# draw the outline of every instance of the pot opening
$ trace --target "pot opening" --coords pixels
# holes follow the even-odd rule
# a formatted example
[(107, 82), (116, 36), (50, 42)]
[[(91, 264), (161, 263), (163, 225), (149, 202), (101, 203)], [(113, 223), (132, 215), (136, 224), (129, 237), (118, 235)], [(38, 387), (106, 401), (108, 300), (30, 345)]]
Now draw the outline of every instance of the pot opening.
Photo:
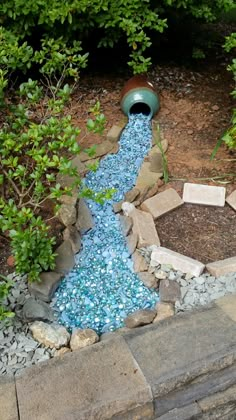
[(130, 115), (135, 114), (143, 114), (149, 116), (153, 115), (152, 114), (150, 107), (145, 103), (139, 102), (131, 106), (129, 113)]

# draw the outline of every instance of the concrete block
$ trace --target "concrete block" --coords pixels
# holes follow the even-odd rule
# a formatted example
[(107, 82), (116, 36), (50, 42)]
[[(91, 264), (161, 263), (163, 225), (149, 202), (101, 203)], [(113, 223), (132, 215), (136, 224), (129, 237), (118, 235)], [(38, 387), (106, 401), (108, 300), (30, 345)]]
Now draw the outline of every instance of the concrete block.
[(221, 310), (235, 322), (236, 322), (236, 294), (231, 294), (233, 295), (227, 295), (221, 298), (216, 300), (215, 303)]
[(19, 419), (18, 415), (17, 402), (16, 394), (15, 383), (13, 378), (4, 378), (0, 379), (0, 420), (17, 420)]
[(236, 353), (235, 334), (235, 324), (219, 307), (211, 307), (198, 311), (190, 312), (169, 318), (159, 323), (155, 323), (129, 332), (123, 336), (152, 388), (156, 411), (156, 418), (167, 413), (171, 410), (189, 405), (200, 399), (208, 396), (227, 388), (236, 382), (236, 370), (235, 357)]
[(138, 248), (144, 247), (152, 245), (156, 245), (158, 246), (160, 245), (160, 241), (156, 230), (154, 222), (152, 217), (151, 214), (135, 209), (130, 215), (133, 221), (133, 232), (138, 234)]
[[(234, 409), (233, 414), (236, 414), (236, 385), (235, 385), (222, 392), (219, 392), (215, 394), (202, 399), (202, 400), (198, 401), (198, 404), (203, 413), (207, 413), (217, 409), (216, 408), (224, 407), (228, 406), (227, 408), (229, 409), (223, 414), (227, 414), (227, 411), (229, 412), (229, 410), (232, 406), (232, 404), (234, 405)], [(235, 416), (231, 417), (228, 417), (229, 420), (230, 418), (235, 419)], [(228, 418), (222, 416), (221, 418)], [(219, 418), (218, 416), (214, 418)]]
[(198, 184), (186, 183), (184, 185), (183, 197), (183, 201), (187, 203), (199, 204), (203, 205), (216, 206), (223, 207), (225, 204), (225, 197), (226, 191), (225, 187), (211, 186)]
[(218, 277), (232, 272), (236, 272), (236, 257), (232, 257), (226, 259), (217, 261), (212, 263), (207, 264), (206, 267), (207, 269), (213, 276)]
[(43, 362), (34, 367), (29, 368), (16, 378), (16, 382), (20, 420), (47, 420), (51, 419), (64, 420), (120, 419), (154, 419), (151, 390), (143, 374), (122, 337), (118, 337), (88, 347), (76, 352), (68, 353), (65, 357), (52, 359), (48, 362)]
[(189, 273), (196, 277), (200, 275), (203, 271), (205, 267), (201, 262), (180, 254), (176, 252), (163, 247), (160, 247), (151, 253), (151, 266), (155, 267), (160, 264), (167, 264), (172, 266), (176, 270), (178, 270), (184, 273)]
[(115, 125), (114, 124), (108, 132), (107, 135), (107, 140), (108, 140), (113, 143), (118, 142), (122, 131), (123, 131), (123, 127), (121, 126)]
[(154, 220), (161, 216), (162, 215), (176, 208), (177, 208), (183, 204), (183, 202), (179, 195), (173, 188), (170, 188), (148, 199), (142, 203), (141, 208), (143, 210), (150, 213), (154, 219)]
[(199, 416), (199, 420), (202, 413), (197, 403), (194, 403), (187, 406), (179, 408), (176, 408), (161, 416), (155, 419), (157, 420), (189, 420), (194, 419), (195, 416)]
[(226, 198), (226, 202), (236, 211), (236, 190), (235, 190)]

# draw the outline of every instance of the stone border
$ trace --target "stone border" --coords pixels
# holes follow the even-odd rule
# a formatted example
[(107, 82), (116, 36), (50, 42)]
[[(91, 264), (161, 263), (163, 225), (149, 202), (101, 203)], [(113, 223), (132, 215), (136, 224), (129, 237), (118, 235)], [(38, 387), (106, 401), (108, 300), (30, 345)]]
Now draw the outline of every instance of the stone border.
[(182, 420), (214, 418), (234, 418), (236, 414), (236, 342), (235, 335), (236, 321), (235, 317), (236, 295), (231, 295), (217, 301), (206, 308), (177, 316), (167, 320), (128, 332), (119, 337), (114, 337), (78, 352), (74, 352), (27, 369), (23, 373), (12, 378), (0, 379), (0, 418), (6, 420), (35, 420), (50, 419), (67, 420), (111, 419), (124, 420), (139, 419)]
[[(136, 185), (133, 189), (125, 194), (124, 201), (114, 204), (114, 212), (118, 213), (123, 210), (124, 215), (120, 215), (121, 226), (126, 239), (129, 252), (132, 257), (134, 265), (134, 270), (146, 287), (159, 290), (160, 300), (152, 310), (139, 310), (131, 314), (123, 321), (128, 329), (157, 322), (175, 315), (175, 302), (181, 300), (181, 293), (179, 284), (175, 281), (170, 281), (160, 272), (156, 275), (148, 271), (148, 266), (140, 251), (145, 247), (152, 247), (151, 262), (151, 268), (164, 264), (170, 265), (175, 269), (193, 276), (199, 276), (203, 271), (205, 267), (202, 263), (162, 247), (156, 229), (154, 221), (164, 214), (177, 208), (187, 202), (194, 202), (198, 204), (217, 205), (223, 206), (225, 201), (225, 188), (185, 183), (184, 187), (183, 200), (172, 187), (158, 194), (159, 186), (164, 185), (160, 179), (162, 175), (162, 156), (155, 139), (159, 134), (157, 128), (153, 123), (153, 146), (147, 155), (140, 170)], [(63, 276), (69, 272), (75, 264), (74, 255), (79, 252), (81, 245), (81, 235), (93, 227), (93, 219), (84, 199), (77, 199), (78, 190), (74, 190), (71, 196), (61, 196), (62, 205), (59, 212), (59, 218), (65, 227), (63, 234), (64, 241), (57, 249), (56, 267), (54, 272), (46, 272), (41, 274), (41, 283), (35, 283), (29, 284), (29, 291), (33, 297), (49, 303)], [(28, 322), (37, 320), (29, 326), (34, 339), (45, 346), (57, 349), (56, 356), (96, 343), (99, 339), (98, 335), (91, 329), (76, 329), (71, 336), (65, 328), (54, 323), (48, 324), (41, 321), (51, 321), (51, 319), (42, 317), (42, 309), (48, 309), (39, 307), (40, 317), (36, 316), (32, 319), (25, 317)], [(110, 129), (104, 142), (97, 146), (96, 157), (101, 157), (109, 152), (116, 153), (118, 149), (118, 142), (126, 122), (119, 124)], [(236, 271), (236, 257), (219, 262), (211, 263), (206, 266), (211, 273), (224, 273), (228, 270)], [(72, 166), (83, 176), (87, 170), (84, 162), (91, 160), (83, 151), (80, 156), (72, 159)], [(67, 176), (61, 177), (56, 180), (64, 186), (71, 186), (73, 179)], [(226, 199), (232, 204), (236, 198), (233, 194)], [(166, 152), (168, 145), (164, 139), (162, 145), (163, 151)], [(30, 303), (35, 311), (36, 301)], [(110, 333), (101, 335), (102, 340)], [(126, 328), (122, 328), (117, 333), (122, 333)], [(27, 308), (23, 308), (23, 314), (27, 313)], [(136, 209), (139, 205), (141, 210)], [(219, 190), (221, 195), (219, 200)]]
[[(203, 263), (168, 249), (161, 246), (154, 222), (163, 215), (177, 208), (185, 203), (192, 203), (200, 205), (225, 206), (225, 200), (226, 188), (222, 187), (185, 183), (182, 200), (179, 195), (173, 188), (169, 188), (160, 193), (158, 193), (142, 202), (141, 206), (141, 210), (136, 210), (135, 203), (123, 202), (121, 207), (125, 215), (122, 220), (122, 224), (124, 233), (127, 237), (127, 245), (134, 263), (134, 270), (138, 274), (140, 279), (147, 287), (156, 289), (159, 287), (160, 302), (156, 306), (156, 317), (153, 313), (153, 310), (145, 311), (137, 311), (126, 318), (125, 323), (127, 327), (131, 328), (168, 318), (175, 313), (174, 305), (177, 301), (181, 301), (181, 292), (180, 285), (175, 281), (169, 281), (164, 274), (157, 279), (153, 274), (147, 273), (148, 267), (144, 258), (139, 251), (144, 247), (152, 247), (150, 267), (157, 267), (163, 264), (169, 266), (175, 270), (184, 273), (188, 275), (197, 277), (201, 275), (205, 268), (208, 272), (216, 277), (234, 272), (236, 272), (236, 256), (204, 265)], [(236, 211), (236, 190), (226, 198), (226, 200)], [(129, 193), (129, 197), (133, 198), (132, 191), (137, 191), (137, 186)], [(132, 226), (128, 231), (125, 230), (126, 226)]]

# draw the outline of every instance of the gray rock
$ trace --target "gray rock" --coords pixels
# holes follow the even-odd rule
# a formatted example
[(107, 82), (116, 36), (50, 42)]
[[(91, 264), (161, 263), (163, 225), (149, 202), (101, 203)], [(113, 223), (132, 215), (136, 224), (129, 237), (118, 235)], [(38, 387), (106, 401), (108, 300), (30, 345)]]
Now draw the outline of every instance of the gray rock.
[(43, 321), (48, 321), (52, 322), (54, 319), (53, 312), (49, 305), (44, 302), (35, 300), (34, 298), (30, 297), (31, 298), (27, 299), (22, 309), (22, 311), (18, 311), (17, 314), (24, 322), (31, 322), (36, 320)]
[(113, 204), (113, 210), (115, 214), (116, 212), (116, 214), (120, 212), (121, 212), (122, 208), (123, 200), (122, 201), (114, 203)]
[(148, 267), (148, 266), (143, 256), (136, 250), (133, 254), (132, 257), (133, 262), (134, 272), (142, 272), (147, 271)]
[(167, 278), (167, 274), (166, 272), (162, 270), (157, 270), (159, 271), (155, 271), (155, 277), (160, 280), (163, 280)]
[(64, 226), (68, 226), (73, 225), (76, 221), (76, 209), (74, 205), (68, 204), (62, 204), (58, 212), (57, 216)]
[(146, 272), (139, 272), (141, 273), (137, 273), (140, 279), (146, 287), (151, 288), (152, 288), (156, 289), (158, 286), (158, 281), (153, 274)]
[(150, 171), (153, 172), (158, 173), (162, 173), (163, 171), (163, 161), (161, 153), (156, 152), (158, 153), (153, 153), (150, 157)]
[(85, 347), (94, 344), (99, 341), (99, 337), (94, 330), (90, 329), (75, 329), (72, 334), (70, 341), (70, 347), (72, 351), (74, 351)]
[(204, 284), (206, 280), (205, 278), (200, 276), (201, 277), (195, 278), (194, 277), (195, 282), (200, 285)]
[(138, 240), (138, 235), (136, 233), (132, 233), (126, 238), (127, 242), (127, 245), (130, 256), (131, 255), (133, 254), (137, 246)]
[(170, 281), (166, 279), (167, 280), (161, 280), (160, 283), (159, 288), (160, 300), (163, 302), (167, 302), (174, 303), (179, 300), (181, 299), (181, 295), (180, 288), (179, 284), (175, 281)]
[[(93, 158), (97, 158), (103, 156), (108, 153), (113, 149), (114, 145), (114, 144), (107, 140), (106, 140), (101, 143), (96, 145), (95, 156), (94, 154)], [(86, 152), (81, 152), (79, 157), (82, 162), (85, 162), (92, 159), (91, 158)]]
[(64, 241), (55, 251), (57, 255), (55, 259), (55, 271), (59, 273), (66, 274), (72, 269), (75, 263), (74, 257), (74, 253), (73, 253), (70, 241)]
[(175, 313), (174, 307), (173, 304), (170, 303), (158, 302), (156, 306), (157, 314), (153, 321), (153, 323), (159, 322), (174, 315)]
[(76, 227), (74, 226), (67, 226), (67, 227), (63, 232), (63, 237), (64, 241), (69, 240), (71, 244), (72, 249), (75, 254), (79, 252), (81, 247), (81, 238), (79, 233)]
[(131, 328), (135, 328), (140, 326), (145, 325), (152, 323), (152, 322), (155, 317), (157, 313), (156, 310), (139, 310), (134, 312), (127, 317), (125, 318), (124, 322), (126, 327)]
[(171, 271), (170, 270), (168, 277), (168, 279), (172, 281), (175, 280), (176, 280), (176, 276), (175, 272)]
[(125, 199), (123, 200), (131, 203), (134, 202), (136, 198), (140, 195), (140, 191), (139, 189), (134, 187), (134, 188), (129, 191), (125, 194)]
[(65, 327), (55, 324), (47, 324), (41, 321), (36, 321), (29, 327), (35, 340), (47, 347), (59, 349), (59, 348), (67, 346), (68, 343), (70, 338), (70, 334), (68, 332)]
[(60, 283), (62, 277), (62, 273), (50, 272), (44, 272), (40, 274), (40, 282), (29, 283), (29, 290), (31, 295), (37, 298), (46, 302), (50, 302), (56, 290)]
[(122, 231), (125, 237), (126, 236), (130, 234), (133, 224), (133, 219), (127, 216), (119, 215), (119, 218), (121, 226)]
[(76, 225), (77, 229), (82, 233), (85, 233), (94, 227), (94, 222), (90, 211), (84, 199), (82, 198), (81, 197), (77, 206), (77, 218)]

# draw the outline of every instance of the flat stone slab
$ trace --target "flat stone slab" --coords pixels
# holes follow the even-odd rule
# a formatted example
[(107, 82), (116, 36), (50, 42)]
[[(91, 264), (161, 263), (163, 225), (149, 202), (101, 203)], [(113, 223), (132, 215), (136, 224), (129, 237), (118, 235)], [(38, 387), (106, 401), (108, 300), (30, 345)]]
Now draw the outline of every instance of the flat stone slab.
[(67, 240), (68, 241), (63, 241), (63, 243), (57, 248), (55, 252), (57, 255), (55, 259), (55, 272), (59, 273), (66, 274), (72, 269), (75, 263), (74, 254), (72, 250), (71, 243)]
[(207, 269), (213, 276), (218, 277), (232, 272), (236, 272), (236, 257), (232, 257), (226, 259), (217, 261), (212, 263), (207, 264), (206, 267)]
[(159, 264), (167, 264), (172, 266), (176, 270), (178, 270), (184, 273), (188, 273), (193, 275), (197, 277), (204, 271), (205, 265), (198, 261), (183, 255), (176, 252), (163, 247), (160, 247), (151, 253), (151, 266), (156, 266)]
[(19, 419), (18, 415), (17, 402), (15, 385), (14, 378), (0, 378), (0, 420), (17, 420)]
[(159, 289), (160, 301), (163, 302), (175, 303), (177, 301), (181, 300), (181, 292), (179, 284), (175, 281), (166, 279), (160, 281)]
[[(236, 341), (235, 337), (236, 323), (232, 320), (219, 307), (215, 305), (203, 310), (186, 313), (166, 319), (160, 323), (157, 323), (131, 331), (123, 336), (126, 341), (152, 389), (154, 399), (156, 419), (172, 410), (190, 405), (201, 399), (228, 388), (236, 383)], [(234, 299), (236, 304), (236, 295)]]
[(236, 190), (235, 190), (226, 198), (226, 202), (236, 211)]
[(183, 201), (187, 203), (206, 205), (223, 207), (225, 204), (225, 199), (226, 189), (223, 187), (203, 185), (199, 184), (185, 183), (184, 186), (183, 197)]
[(227, 295), (221, 298), (216, 300), (215, 303), (219, 308), (235, 322), (236, 322), (236, 294), (231, 294), (233, 295)]
[(152, 217), (153, 215), (154, 220), (166, 213), (177, 208), (183, 204), (183, 200), (180, 197), (178, 193), (172, 188), (170, 188), (150, 198), (143, 202), (142, 206), (141, 204), (141, 209), (147, 212), (151, 213)]
[(28, 283), (28, 288), (29, 290), (31, 295), (37, 298), (46, 302), (50, 302), (55, 292), (58, 287), (63, 276), (63, 274), (54, 272), (44, 272), (40, 274), (39, 279), (40, 277), (40, 282), (38, 282)]
[(123, 132), (123, 127), (117, 125), (113, 125), (109, 131), (108, 132), (106, 138), (107, 136), (107, 140), (113, 143), (118, 142), (121, 135), (122, 130)]
[(18, 399), (20, 420), (47, 420), (51, 419), (80, 420), (109, 419), (114, 418), (118, 420), (133, 419), (153, 419), (153, 407), (151, 390), (123, 338), (119, 337), (102, 342), (81, 350), (69, 353), (61, 358), (56, 358), (28, 369), (20, 376), (16, 376), (16, 384)]
[(130, 217), (132, 218), (133, 222), (133, 233), (136, 233), (138, 236), (138, 248), (144, 247), (152, 245), (156, 245), (158, 246), (160, 245), (160, 241), (158, 235), (156, 231), (155, 225), (152, 217), (149, 213), (138, 210), (135, 209), (135, 210), (131, 212)]
[(136, 181), (136, 185), (135, 186), (140, 189), (147, 187), (147, 186), (150, 187), (156, 184), (158, 181), (163, 175), (163, 173), (162, 172), (158, 173), (154, 172), (151, 172), (150, 167), (150, 162), (146, 162), (144, 161), (141, 167)]

